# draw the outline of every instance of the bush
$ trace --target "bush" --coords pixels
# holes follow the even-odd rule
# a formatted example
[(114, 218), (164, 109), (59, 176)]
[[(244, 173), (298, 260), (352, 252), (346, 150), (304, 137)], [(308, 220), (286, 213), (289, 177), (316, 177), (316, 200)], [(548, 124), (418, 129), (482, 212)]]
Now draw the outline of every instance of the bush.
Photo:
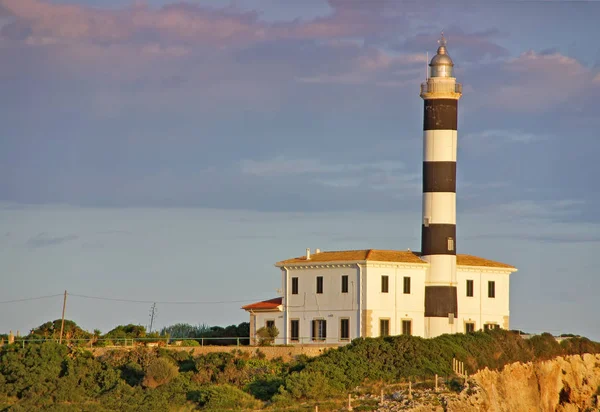
[(200, 346), (200, 344), (199, 342), (195, 340), (188, 339), (182, 341), (181, 346), (188, 347), (195, 347)]
[(324, 399), (336, 394), (338, 393), (331, 385), (331, 381), (321, 374), (316, 372), (305, 372), (289, 375), (285, 381), (285, 390), (292, 398), (299, 399)]
[(557, 341), (551, 334), (547, 333), (542, 333), (544, 334), (534, 336), (529, 339), (529, 342), (532, 346), (533, 351), (536, 358), (541, 359), (549, 359), (553, 358), (562, 354), (561, 345)]
[(195, 398), (200, 405), (206, 409), (223, 410), (257, 409), (262, 406), (261, 402), (257, 400), (250, 395), (228, 384), (222, 385), (213, 385), (202, 388), (195, 394)]
[(262, 346), (272, 345), (275, 339), (279, 334), (278, 329), (274, 326), (270, 327), (262, 327), (257, 330), (256, 334), (259, 339), (259, 345)]
[(155, 388), (169, 382), (179, 374), (178, 367), (166, 358), (158, 358), (151, 362), (147, 369), (146, 369), (142, 385), (149, 388)]
[(245, 386), (245, 390), (256, 398), (261, 400), (266, 401), (270, 400), (274, 395), (278, 393), (284, 384), (284, 380), (278, 376), (268, 375), (263, 378), (256, 379)]

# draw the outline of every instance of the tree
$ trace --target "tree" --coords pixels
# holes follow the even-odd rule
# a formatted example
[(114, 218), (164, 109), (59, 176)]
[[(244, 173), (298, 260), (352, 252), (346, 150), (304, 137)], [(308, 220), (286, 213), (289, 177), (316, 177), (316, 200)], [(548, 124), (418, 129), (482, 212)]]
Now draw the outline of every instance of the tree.
[(149, 388), (154, 388), (167, 383), (176, 377), (179, 373), (178, 367), (171, 361), (167, 358), (157, 358), (149, 364), (148, 368), (146, 369), (142, 385)]
[(240, 343), (244, 345), (249, 345), (250, 327), (250, 326), (249, 322), (243, 322), (238, 325), (237, 330), (237, 336), (246, 339), (240, 339)]
[[(47, 322), (36, 328), (32, 329), (29, 336), (32, 338), (43, 339), (58, 339), (60, 334), (62, 319), (56, 319), (56, 320)], [(89, 339), (92, 335), (78, 326), (74, 321), (66, 320), (64, 322), (63, 338), (67, 341), (74, 339)]]
[(196, 326), (190, 324), (184, 323), (178, 323), (167, 327), (163, 327), (159, 334), (164, 336), (167, 335), (174, 339), (179, 339), (200, 338), (210, 330), (208, 326), (204, 324), (200, 324)]
[(274, 326), (269, 327), (262, 327), (258, 329), (256, 333), (259, 338), (259, 345), (262, 346), (272, 345), (275, 339), (279, 333), (278, 329)]

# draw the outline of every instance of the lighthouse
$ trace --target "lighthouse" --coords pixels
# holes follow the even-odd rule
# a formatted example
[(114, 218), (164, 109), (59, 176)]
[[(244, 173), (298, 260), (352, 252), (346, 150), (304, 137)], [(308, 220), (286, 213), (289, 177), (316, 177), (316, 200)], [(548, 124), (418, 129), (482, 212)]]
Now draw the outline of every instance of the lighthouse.
[(420, 95), (424, 101), (423, 144), (423, 186), (421, 256), (430, 266), (426, 276), (425, 289), (425, 336), (433, 337), (446, 333), (455, 333), (461, 330), (456, 324), (458, 313), (456, 262), (456, 193), (457, 125), (458, 101), (461, 97), (462, 87), (455, 79), (453, 71), (453, 62), (447, 52), (446, 41), (442, 33), (437, 53), (431, 60), (426, 82), (422, 83)]

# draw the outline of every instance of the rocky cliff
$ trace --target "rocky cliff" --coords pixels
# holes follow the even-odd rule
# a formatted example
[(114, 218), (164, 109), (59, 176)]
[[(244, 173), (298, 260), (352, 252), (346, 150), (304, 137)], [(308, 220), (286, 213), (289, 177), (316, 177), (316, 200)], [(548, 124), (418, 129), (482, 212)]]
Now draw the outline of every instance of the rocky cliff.
[(545, 412), (600, 411), (597, 394), (600, 383), (600, 355), (585, 354), (565, 357), (558, 357), (552, 360), (532, 363), (516, 363), (505, 366), (501, 371), (482, 370), (470, 377), (465, 388), (458, 397), (448, 400), (445, 410), (455, 412), (470, 412), (479, 411), (502, 412), (536, 411)]

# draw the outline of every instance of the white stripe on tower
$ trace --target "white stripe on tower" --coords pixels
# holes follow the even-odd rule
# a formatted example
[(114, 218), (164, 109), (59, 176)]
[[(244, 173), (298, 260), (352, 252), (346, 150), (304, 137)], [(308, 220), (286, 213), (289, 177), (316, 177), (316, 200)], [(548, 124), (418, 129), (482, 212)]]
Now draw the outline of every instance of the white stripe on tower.
[(451, 314), (458, 317), (458, 310), (456, 286), (456, 171), (457, 149), (457, 115), (458, 101), (461, 96), (460, 88), (452, 74), (453, 64), (446, 51), (443, 35), (437, 53), (430, 62), (430, 76), (421, 87), (421, 96), (424, 100), (423, 195), (422, 257), (431, 264), (426, 278), (425, 299), (425, 311), (427, 335), (431, 337), (446, 333), (453, 333), (453, 328), (448, 319)]

